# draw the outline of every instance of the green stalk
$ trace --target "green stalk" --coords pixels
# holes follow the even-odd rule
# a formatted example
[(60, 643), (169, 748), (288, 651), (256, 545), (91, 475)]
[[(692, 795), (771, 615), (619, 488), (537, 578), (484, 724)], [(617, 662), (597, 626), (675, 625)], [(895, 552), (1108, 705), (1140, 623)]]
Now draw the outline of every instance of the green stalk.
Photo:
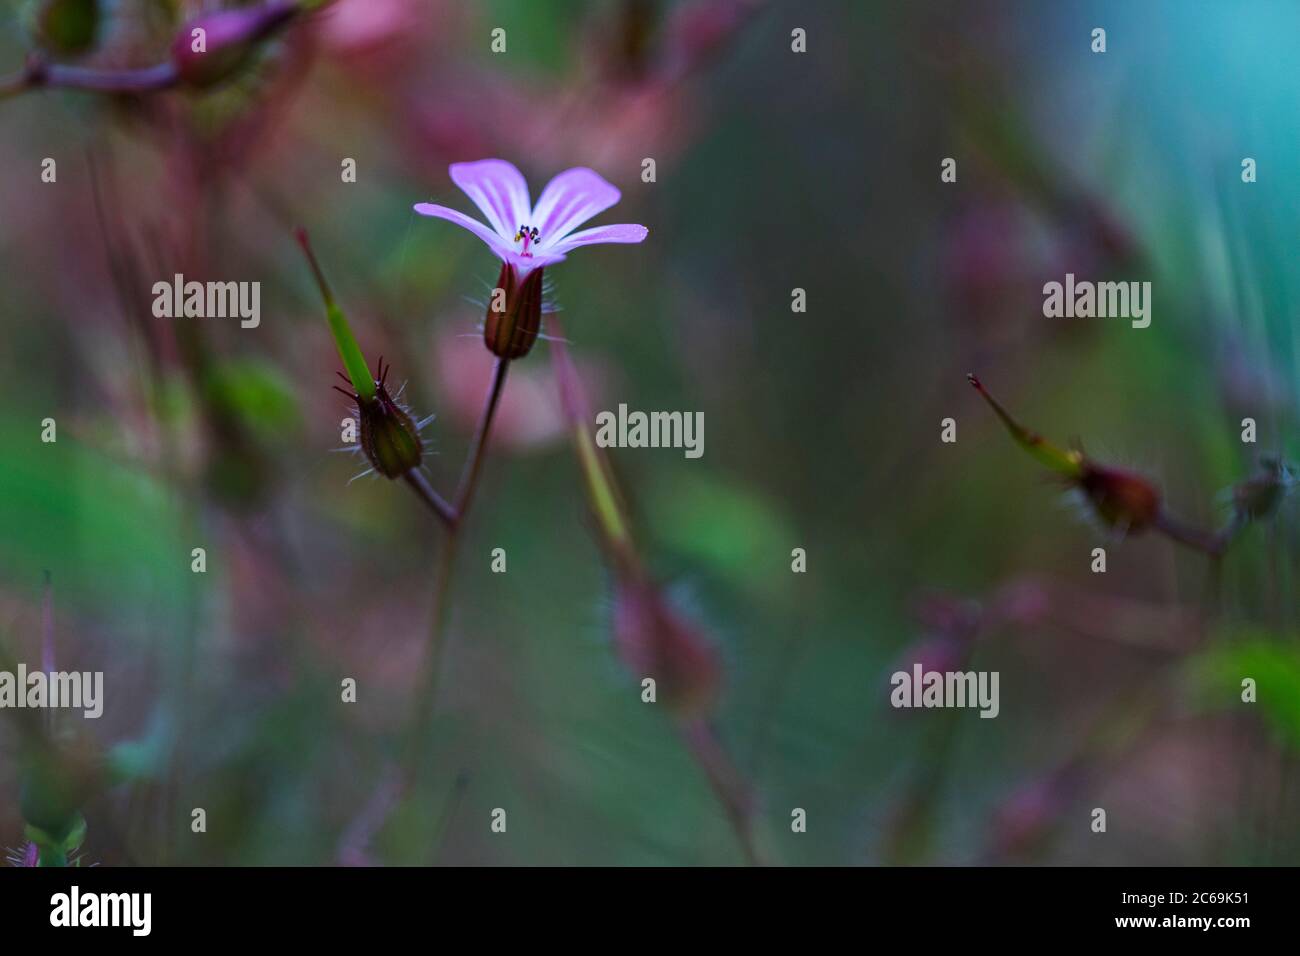
[(375, 399), (376, 391), (374, 379), (344, 313), (335, 301), (331, 291), (312, 249), (306, 230), (299, 228), (296, 232), (296, 237), (307, 258), (326, 309), (327, 319), (333, 338), (355, 392), (362, 402), (369, 402)]
[(1074, 480), (1082, 476), (1083, 455), (1077, 451), (1066, 451), (1050, 443), (1041, 435), (1026, 428), (1012, 418), (1006, 410), (990, 394), (975, 375), (967, 374), (968, 380), (990, 406), (1017, 443), (1041, 463), (1055, 471)]

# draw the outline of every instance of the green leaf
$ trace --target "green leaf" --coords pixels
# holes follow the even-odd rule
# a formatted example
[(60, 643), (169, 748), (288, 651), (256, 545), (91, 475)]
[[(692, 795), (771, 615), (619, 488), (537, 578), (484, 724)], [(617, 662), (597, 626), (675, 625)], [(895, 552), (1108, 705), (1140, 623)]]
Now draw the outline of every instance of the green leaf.
[(233, 414), (257, 433), (263, 440), (284, 442), (287, 431), (296, 430), (301, 421), (293, 388), (277, 368), (261, 361), (244, 359), (222, 363), (210, 372), (205, 382), (210, 400)]
[(796, 537), (781, 514), (764, 498), (737, 482), (682, 470), (656, 481), (651, 492), (656, 533), (664, 544), (743, 588), (763, 587), (767, 577), (759, 570), (765, 566), (764, 555), (789, 553), (788, 543)]

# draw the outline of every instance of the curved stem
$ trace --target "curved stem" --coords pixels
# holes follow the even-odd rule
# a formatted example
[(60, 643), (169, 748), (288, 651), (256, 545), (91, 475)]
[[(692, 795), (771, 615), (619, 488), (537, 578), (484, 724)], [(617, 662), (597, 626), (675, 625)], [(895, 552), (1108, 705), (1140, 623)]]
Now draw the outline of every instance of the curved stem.
[(481, 471), (488, 436), (503, 389), (509, 365), (508, 359), (498, 357), (494, 366), (493, 379), (485, 407), (479, 423), (461, 479), (456, 498), (456, 512), (462, 519), (468, 510), (473, 498)]
[(1168, 538), (1214, 558), (1221, 556), (1237, 530), (1237, 521), (1232, 522), (1221, 532), (1213, 533), (1189, 526), (1162, 511), (1157, 517), (1154, 527)]
[(55, 88), (104, 93), (148, 93), (170, 88), (179, 82), (179, 74), (174, 64), (167, 62), (144, 68), (116, 70), (100, 70), (71, 65), (50, 63), (37, 55), (31, 55), (20, 72), (0, 80), (0, 99), (38, 88)]
[(424, 671), (411, 730), (411, 779), (413, 783), (419, 763), (419, 752), (424, 729), (432, 715), (441, 672), (445, 641), (448, 596), (458, 549), (461, 528), (471, 506), (481, 473), (491, 428), (502, 393), (509, 364), (507, 359), (498, 358), (494, 369), (493, 378), (462, 474), (454, 505), (443, 504), (449, 511), (447, 539), (439, 554), (435, 573), (432, 618)]
[(453, 532), (459, 522), (459, 514), (432, 486), (424, 474), (417, 469), (411, 469), (402, 476), (405, 481), (430, 508), (439, 519)]
[(702, 719), (683, 722), (681, 729), (687, 748), (705, 774), (710, 786), (722, 807), (741, 847), (747, 865), (755, 866), (765, 865), (757, 848), (752, 829), (752, 816), (744, 783), (718, 739), (712, 727)]

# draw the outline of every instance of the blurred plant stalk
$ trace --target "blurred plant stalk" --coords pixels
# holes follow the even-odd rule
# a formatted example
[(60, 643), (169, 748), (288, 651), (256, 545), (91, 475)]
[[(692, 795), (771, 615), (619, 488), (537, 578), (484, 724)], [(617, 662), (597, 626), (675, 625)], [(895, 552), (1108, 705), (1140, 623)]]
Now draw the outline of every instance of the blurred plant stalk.
[(511, 359), (498, 356), (479, 420), (464, 464), (454, 498), (449, 503), (436, 491), (420, 469), (421, 450), (415, 423), (387, 395), (382, 367), (377, 378), (373, 377), (345, 314), (336, 301), (309, 241), (306, 231), (300, 228), (295, 235), (310, 268), (325, 307), (328, 326), (354, 392), (341, 390), (356, 402), (361, 434), (361, 446), (376, 471), (391, 479), (402, 478), (445, 528), (445, 538), (437, 556), (434, 575), (431, 625), (409, 733), (409, 749), (400, 791), (407, 794), (419, 781), (425, 744), (425, 732), (433, 716), (444, 654), (449, 598), (462, 529), (474, 501), (483, 470), (491, 431), (503, 394)]
[(1294, 480), (1288, 467), (1278, 459), (1264, 459), (1260, 473), (1237, 484), (1232, 488), (1233, 514), (1228, 523), (1216, 533), (1193, 527), (1171, 514), (1164, 505), (1161, 490), (1148, 479), (1131, 471), (1097, 463), (1078, 449), (1063, 450), (1014, 419), (972, 373), (967, 375), (968, 381), (992, 409), (1017, 444), (1062, 479), (1066, 485), (1080, 492), (1100, 522), (1124, 535), (1152, 529), (1178, 543), (1218, 560), (1246, 524), (1273, 514)]
[[(230, 8), (201, 14), (182, 24), (176, 31), (167, 60), (142, 68), (102, 69), (52, 61), (43, 49), (30, 51), (20, 72), (0, 80), (0, 99), (36, 89), (53, 88), (105, 94), (146, 94), (177, 88), (206, 89), (227, 81), (254, 57), (262, 45), (301, 14), (324, 7), (331, 0), (270, 0), (258, 6)], [(97, 4), (86, 0), (45, 0), (39, 23), (69, 23), (63, 30), (74, 43), (70, 51), (67, 42), (54, 44), (55, 52), (83, 54), (95, 46), (100, 11)], [(77, 6), (91, 27), (74, 24), (72, 18), (60, 15), (61, 9)]]
[[(153, 734), (104, 747), (66, 715), (52, 709), (5, 708), (16, 729), (21, 786), (19, 810), (25, 824), (23, 849), (13, 855), (21, 865), (47, 867), (80, 866), (79, 852), (87, 835), (87, 821), (82, 808), (112, 787), (158, 776), (166, 763), (170, 742), (166, 734)], [(41, 604), (40, 671), (53, 675), (57, 667), (54, 640), (52, 576), (46, 571)], [(19, 662), (0, 633), (0, 671), (15, 673)]]
[(709, 719), (717, 700), (723, 674), (715, 649), (701, 629), (682, 615), (649, 573), (633, 539), (628, 510), (607, 457), (596, 445), (590, 428), (591, 410), (579, 377), (568, 352), (558, 318), (551, 315), (551, 353), (565, 418), (569, 425), (588, 503), (595, 520), (598, 539), (615, 578), (614, 634), (616, 647), (626, 668), (636, 680), (653, 677), (688, 752), (701, 769), (725, 813), (749, 865), (764, 864), (754, 836), (752, 787), (735, 765)]

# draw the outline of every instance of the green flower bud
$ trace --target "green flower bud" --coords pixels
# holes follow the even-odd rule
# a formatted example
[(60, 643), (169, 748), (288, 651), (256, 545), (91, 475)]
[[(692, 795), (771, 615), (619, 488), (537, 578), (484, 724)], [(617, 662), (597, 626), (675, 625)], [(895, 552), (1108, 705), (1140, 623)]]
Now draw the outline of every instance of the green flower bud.
[(375, 396), (368, 400), (358, 398), (360, 445), (376, 471), (390, 479), (395, 479), (420, 466), (422, 458), (422, 444), (418, 432), (418, 427), (406, 410), (387, 392), (385, 381), (391, 366), (385, 367), (381, 358), (375, 383)]
[(50, 53), (66, 56), (74, 56), (89, 51), (97, 42), (101, 20), (99, 0), (42, 0), (31, 8), (31, 30), (38, 45)]

